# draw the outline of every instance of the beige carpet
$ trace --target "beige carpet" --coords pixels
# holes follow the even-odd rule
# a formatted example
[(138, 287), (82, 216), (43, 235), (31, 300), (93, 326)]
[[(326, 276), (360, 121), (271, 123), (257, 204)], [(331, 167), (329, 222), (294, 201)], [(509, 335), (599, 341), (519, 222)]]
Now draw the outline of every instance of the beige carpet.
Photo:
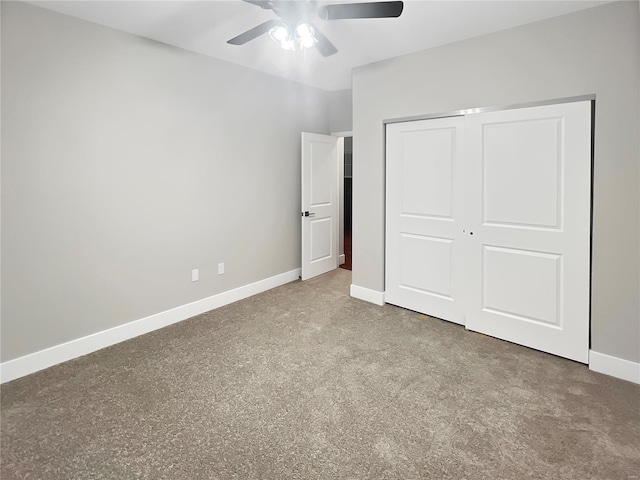
[(626, 480), (640, 475), (640, 386), (588, 371), (586, 366), (470, 332), (458, 326), (391, 306), (379, 307), (348, 297), (351, 272), (341, 269), (305, 283), (297, 282), (1, 386), (1, 480), (26, 479), (415, 479), (603, 479)]

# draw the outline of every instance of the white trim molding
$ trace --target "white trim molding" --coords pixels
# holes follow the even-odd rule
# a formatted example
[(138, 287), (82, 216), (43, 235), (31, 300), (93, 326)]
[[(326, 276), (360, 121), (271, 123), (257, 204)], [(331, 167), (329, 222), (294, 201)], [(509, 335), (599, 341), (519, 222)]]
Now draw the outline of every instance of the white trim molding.
[(350, 295), (351, 297), (366, 301), (381, 306), (385, 304), (384, 296), (384, 292), (375, 291), (367, 288), (351, 284), (350, 289)]
[(300, 275), (300, 268), (290, 271), (190, 303), (115, 327), (52, 347), (0, 364), (0, 383), (4, 383), (36, 372), (55, 365), (167, 326), (285, 284), (297, 280)]
[(589, 355), (589, 369), (596, 372), (601, 373), (625, 380), (638, 384), (640, 384), (640, 363), (637, 363), (590, 350)]
[(346, 258), (345, 254), (340, 254), (338, 258), (339, 258), (339, 265), (341, 265), (345, 263), (346, 262)]
[(333, 132), (332, 131), (331, 136), (342, 137), (352, 137), (353, 135), (353, 131), (343, 131), (339, 132)]

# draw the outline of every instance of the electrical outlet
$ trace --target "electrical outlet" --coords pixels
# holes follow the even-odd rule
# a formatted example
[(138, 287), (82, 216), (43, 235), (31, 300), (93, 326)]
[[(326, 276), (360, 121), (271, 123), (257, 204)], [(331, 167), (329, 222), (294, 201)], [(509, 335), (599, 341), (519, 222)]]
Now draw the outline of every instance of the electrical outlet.
[(224, 263), (219, 263), (218, 266), (218, 273), (219, 275), (224, 274)]
[(192, 282), (198, 281), (199, 279), (199, 269), (193, 269), (192, 272)]

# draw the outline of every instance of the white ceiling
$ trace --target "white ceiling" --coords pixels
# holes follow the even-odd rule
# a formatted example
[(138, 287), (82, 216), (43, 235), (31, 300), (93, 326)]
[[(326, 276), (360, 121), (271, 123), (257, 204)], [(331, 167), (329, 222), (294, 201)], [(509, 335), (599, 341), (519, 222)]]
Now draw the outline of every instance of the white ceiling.
[[(308, 50), (305, 56), (279, 49), (266, 34), (242, 46), (227, 45), (227, 40), (269, 19), (276, 18), (273, 12), (238, 0), (124, 1), (61, 1), (46, 0), (28, 2), (45, 8), (244, 66), (328, 90), (351, 89), (351, 71), (354, 67), (517, 26), (603, 4), (609, 2), (576, 0), (564, 1), (513, 1), (457, 0), (435, 1), (405, 0), (405, 7), (401, 17), (395, 19), (317, 20), (314, 24), (338, 47), (338, 54), (324, 59), (315, 49)], [(354, 3), (347, 0), (332, 3)]]

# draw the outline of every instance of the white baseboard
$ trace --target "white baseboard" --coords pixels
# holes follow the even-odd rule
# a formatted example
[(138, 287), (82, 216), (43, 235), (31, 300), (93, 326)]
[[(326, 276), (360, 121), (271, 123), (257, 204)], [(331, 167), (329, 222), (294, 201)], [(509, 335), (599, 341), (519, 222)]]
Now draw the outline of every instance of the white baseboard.
[(640, 363), (637, 363), (590, 350), (589, 355), (589, 369), (596, 372), (601, 373), (625, 380), (638, 384), (640, 384)]
[(350, 293), (351, 297), (366, 301), (381, 306), (385, 304), (384, 297), (384, 292), (375, 291), (367, 288), (351, 284), (350, 289)]
[(300, 268), (247, 285), (162, 312), (106, 330), (52, 347), (0, 364), (0, 383), (4, 383), (72, 359), (181, 321), (293, 281), (298, 280), (300, 273)]
[(339, 257), (339, 265), (341, 265), (345, 263), (346, 262), (346, 258), (345, 254), (340, 254)]

